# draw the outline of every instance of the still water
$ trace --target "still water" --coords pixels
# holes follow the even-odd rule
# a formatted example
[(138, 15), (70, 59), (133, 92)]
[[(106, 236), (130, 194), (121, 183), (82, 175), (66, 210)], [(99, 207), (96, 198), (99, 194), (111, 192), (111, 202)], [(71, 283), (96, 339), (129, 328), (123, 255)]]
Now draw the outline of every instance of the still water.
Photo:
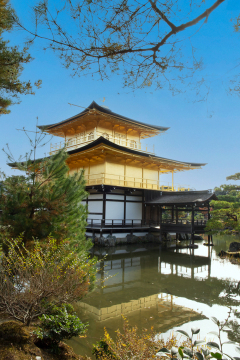
[[(103, 335), (104, 326), (106, 327), (111, 336), (115, 337), (115, 331), (122, 328), (123, 320), (121, 314), (125, 315), (131, 325), (137, 325), (138, 329), (154, 327), (155, 331), (165, 337), (170, 336), (174, 330), (180, 328), (186, 331), (190, 331), (191, 327), (201, 327), (200, 337), (213, 341), (218, 340), (212, 335), (208, 335), (208, 331), (216, 331), (217, 327), (209, 318), (214, 315), (221, 321), (227, 318), (230, 305), (233, 310), (238, 310), (240, 299), (238, 292), (238, 283), (240, 279), (240, 265), (232, 264), (227, 260), (220, 259), (216, 256), (220, 250), (228, 250), (230, 242), (240, 240), (229, 236), (213, 238), (215, 247), (208, 247), (203, 245), (204, 241), (197, 241), (198, 249), (186, 249), (170, 251), (161, 250), (161, 246), (154, 244), (138, 244), (105, 249), (95, 248), (91, 251), (99, 260), (98, 282), (95, 290), (82, 300), (76, 307), (77, 314), (83, 322), (89, 322), (88, 337), (84, 339), (73, 338), (69, 343), (77, 354), (91, 356), (92, 344), (96, 343)], [(235, 331), (223, 334), (223, 340), (229, 339), (240, 342), (238, 329), (239, 315), (231, 314), (231, 325)], [(225, 345), (225, 351), (233, 356), (237, 355), (233, 345)]]

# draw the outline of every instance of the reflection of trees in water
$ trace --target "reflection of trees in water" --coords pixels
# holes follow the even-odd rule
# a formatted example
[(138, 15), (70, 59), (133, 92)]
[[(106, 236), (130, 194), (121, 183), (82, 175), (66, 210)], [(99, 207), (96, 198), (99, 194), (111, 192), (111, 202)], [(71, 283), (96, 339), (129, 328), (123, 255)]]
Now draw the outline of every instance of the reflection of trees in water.
[(240, 242), (240, 237), (238, 236), (229, 235), (225, 235), (219, 236), (221, 235), (215, 236), (214, 234), (213, 238), (214, 242), (214, 250), (216, 253), (217, 254), (222, 250), (227, 251), (231, 242)]
[[(240, 280), (239, 282), (233, 281), (231, 282), (227, 281), (223, 281), (223, 286), (225, 282), (225, 287), (222, 295), (220, 299), (223, 303), (221, 304), (231, 308), (236, 306), (237, 307), (239, 306), (239, 302), (238, 298), (240, 294)], [(232, 309), (234, 315), (234, 319), (229, 320), (227, 324), (228, 326), (231, 330), (227, 331), (229, 340), (234, 341), (238, 343), (240, 343), (240, 312), (237, 312)]]
[(240, 343), (240, 313), (236, 314), (235, 315), (236, 318), (234, 320), (230, 320), (228, 323), (228, 325), (231, 330), (232, 331), (228, 331), (228, 336), (229, 340), (234, 341), (238, 343)]

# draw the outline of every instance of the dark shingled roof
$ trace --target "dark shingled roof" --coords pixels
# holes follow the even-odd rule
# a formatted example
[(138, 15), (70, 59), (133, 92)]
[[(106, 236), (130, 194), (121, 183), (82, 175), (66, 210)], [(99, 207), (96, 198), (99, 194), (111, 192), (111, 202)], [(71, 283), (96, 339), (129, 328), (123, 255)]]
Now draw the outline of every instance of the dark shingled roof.
[(217, 198), (215, 194), (208, 190), (204, 190), (202, 191), (197, 191), (175, 192), (150, 192), (146, 191), (145, 194), (145, 203), (150, 204), (168, 205), (177, 204), (191, 204), (196, 203), (200, 205), (201, 204), (211, 200), (217, 200)]
[(101, 144), (109, 145), (113, 148), (130, 153), (158, 160), (161, 160), (173, 162), (177, 164), (183, 164), (188, 165), (194, 167), (200, 167), (206, 165), (206, 163), (191, 163), (174, 160), (169, 159), (157, 156), (153, 154), (151, 154), (128, 148), (124, 146), (119, 145), (112, 142), (103, 137), (99, 137), (99, 138), (84, 146), (77, 149), (72, 150), (68, 151), (68, 154), (71, 155), (77, 153), (79, 153), (85, 150), (93, 148), (98, 145)]
[(89, 112), (89, 110), (95, 109), (101, 112), (121, 119), (125, 121), (133, 123), (138, 125), (142, 125), (149, 128), (155, 129), (161, 131), (165, 131), (169, 129), (169, 127), (164, 127), (160, 126), (152, 125), (134, 120), (118, 114), (113, 112), (109, 109), (106, 108), (99, 105), (94, 101), (86, 108), (86, 109), (74, 116), (60, 122), (53, 124), (38, 126), (38, 128), (45, 130), (47, 130), (67, 123), (77, 119), (78, 118), (83, 116)]

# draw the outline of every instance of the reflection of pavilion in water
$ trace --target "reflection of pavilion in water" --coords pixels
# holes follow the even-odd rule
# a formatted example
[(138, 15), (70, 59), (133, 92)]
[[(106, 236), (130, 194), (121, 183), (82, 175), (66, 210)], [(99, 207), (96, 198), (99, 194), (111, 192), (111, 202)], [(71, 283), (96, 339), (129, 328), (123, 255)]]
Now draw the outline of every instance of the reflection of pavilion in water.
[(108, 248), (109, 254), (105, 257), (104, 249), (93, 249), (93, 254), (99, 258), (98, 287), (76, 306), (77, 313), (83, 322), (89, 322), (87, 339), (70, 340), (70, 343), (74, 350), (90, 356), (92, 344), (99, 340), (103, 335), (103, 330), (105, 326), (112, 337), (116, 336), (115, 329), (122, 329), (123, 321), (122, 315), (126, 316), (130, 325), (135, 325), (140, 329), (144, 328), (149, 329), (154, 326), (155, 331), (163, 333), (172, 328), (193, 320), (203, 319), (202, 315), (186, 306), (179, 305), (183, 301), (179, 298), (195, 299), (203, 294), (201, 287), (204, 282), (198, 280), (195, 287), (197, 277), (200, 273), (206, 280), (210, 274), (210, 258), (201, 256), (194, 256), (192, 251), (188, 254), (172, 252), (161, 252), (159, 246), (137, 247), (133, 245)]
[[(175, 301), (178, 296), (183, 296), (183, 294), (178, 294), (179, 282), (175, 277), (181, 277), (181, 282), (190, 282), (188, 285), (191, 289), (191, 282), (199, 276), (207, 278), (210, 276), (210, 258), (201, 256), (194, 256), (192, 249), (190, 254), (167, 252), (161, 253), (158, 247), (147, 249), (130, 246), (128, 247), (117, 247), (111, 250), (111, 254), (99, 262), (99, 272), (98, 274), (100, 286), (89, 296), (78, 305), (89, 316), (96, 321), (106, 321), (124, 315), (130, 315), (144, 317), (150, 313), (157, 318), (161, 317), (161, 323), (163, 327), (170, 328), (174, 324), (189, 321), (191, 317), (196, 317), (197, 313), (185, 307), (177, 305)], [(103, 249), (94, 250), (94, 255), (100, 258), (104, 253)], [(176, 293), (172, 291), (173, 287), (168, 280), (173, 280)]]
[(101, 308), (96, 307), (85, 302), (80, 302), (78, 305), (78, 309), (84, 311), (90, 318), (96, 322), (106, 322), (109, 320), (115, 320), (123, 315), (129, 318), (133, 317), (138, 319), (142, 318), (149, 319), (150, 325), (154, 324), (157, 329), (162, 331), (162, 332), (174, 326), (178, 326), (188, 321), (202, 317), (198, 313), (186, 307), (175, 304), (176, 297), (172, 295), (164, 293), (160, 293), (145, 297), (142, 297), (136, 300), (131, 300), (126, 303), (117, 304)]

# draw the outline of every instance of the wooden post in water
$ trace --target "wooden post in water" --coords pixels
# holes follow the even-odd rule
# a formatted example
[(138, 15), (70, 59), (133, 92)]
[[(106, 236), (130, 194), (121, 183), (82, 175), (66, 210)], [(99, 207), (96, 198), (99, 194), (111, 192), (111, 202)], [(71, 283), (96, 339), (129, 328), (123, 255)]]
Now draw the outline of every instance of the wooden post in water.
[(192, 211), (191, 226), (192, 230), (191, 231), (191, 238), (192, 240), (191, 245), (194, 245), (194, 205), (192, 205)]

